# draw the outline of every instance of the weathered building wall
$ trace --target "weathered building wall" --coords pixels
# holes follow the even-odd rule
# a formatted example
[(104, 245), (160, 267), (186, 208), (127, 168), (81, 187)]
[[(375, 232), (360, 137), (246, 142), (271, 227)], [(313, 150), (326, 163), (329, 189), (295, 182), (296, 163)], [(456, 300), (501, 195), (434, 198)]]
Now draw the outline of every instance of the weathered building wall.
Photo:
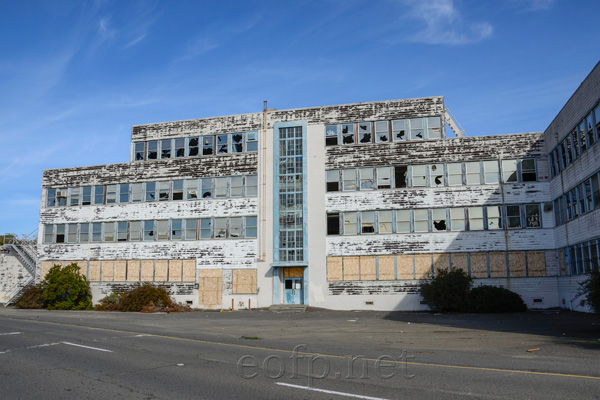
[(2, 246), (0, 254), (0, 303), (4, 303), (10, 299), (17, 289), (25, 285), (30, 280), (31, 276), (25, 267), (21, 263), (15, 251), (7, 246)]

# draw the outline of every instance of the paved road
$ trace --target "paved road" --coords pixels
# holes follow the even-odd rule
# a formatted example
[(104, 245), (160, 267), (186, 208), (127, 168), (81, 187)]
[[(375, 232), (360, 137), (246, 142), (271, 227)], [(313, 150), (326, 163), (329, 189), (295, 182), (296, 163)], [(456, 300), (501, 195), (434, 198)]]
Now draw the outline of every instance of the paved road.
[(1, 309), (0, 314), (0, 399), (99, 399), (121, 397), (129, 399), (331, 399), (373, 398), (388, 399), (507, 399), (600, 399), (600, 332), (593, 317), (569, 313), (556, 316), (542, 316), (530, 313), (499, 317), (454, 315), (363, 313), (318, 311), (304, 314), (276, 314), (258, 311), (229, 313), (199, 312), (180, 314), (139, 314), (84, 312), (54, 312), (31, 310)]

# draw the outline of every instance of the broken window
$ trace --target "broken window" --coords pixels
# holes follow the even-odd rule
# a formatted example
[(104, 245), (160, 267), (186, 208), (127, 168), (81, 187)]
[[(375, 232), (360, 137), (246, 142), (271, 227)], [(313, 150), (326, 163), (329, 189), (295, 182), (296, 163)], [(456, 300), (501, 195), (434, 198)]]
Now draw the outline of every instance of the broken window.
[(161, 159), (167, 159), (171, 158), (171, 139), (161, 140)]
[(243, 152), (243, 133), (234, 133), (232, 134), (231, 135), (231, 141), (232, 145), (231, 147), (232, 153), (239, 153)]
[(105, 222), (104, 225), (104, 242), (114, 242), (114, 222)]
[(600, 185), (599, 187), (600, 181), (599, 176), (600, 174), (594, 174), (591, 179), (591, 190), (593, 193), (593, 197), (594, 209), (600, 209)]
[(429, 232), (429, 213), (427, 209), (415, 209), (414, 212), (414, 232)]
[(425, 139), (424, 132), (423, 120), (422, 118), (419, 118), (415, 119), (410, 119), (410, 140), (421, 140)]
[(115, 184), (111, 184), (106, 186), (106, 204), (112, 204), (116, 203), (117, 197), (117, 185)]
[(468, 207), (467, 210), (468, 210), (469, 226), (469, 230), (473, 231), (474, 230), (484, 230), (483, 211), (483, 207)]
[(537, 181), (536, 166), (536, 161), (533, 157), (528, 159), (523, 159), (521, 162), (521, 181), (524, 182)]
[(560, 157), (559, 162), (560, 160), (560, 170), (562, 171), (566, 168), (567, 164), (568, 156), (567, 157), (566, 144), (564, 139), (559, 145), (558, 149), (559, 151)]
[(326, 191), (329, 192), (335, 192), (339, 191), (339, 170), (328, 170), (330, 171), (326, 171)]
[(127, 241), (128, 226), (128, 222), (124, 221), (122, 222), (118, 222), (117, 225), (117, 241), (121, 242), (123, 241)]
[(156, 141), (149, 141), (147, 144), (147, 159), (150, 160), (154, 160), (158, 159), (158, 142)]
[(466, 177), (466, 181), (467, 185), (477, 185), (481, 184), (481, 170), (479, 162), (466, 162), (465, 165)]
[(140, 241), (141, 239), (141, 221), (132, 221), (131, 223), (130, 221), (129, 234), (129, 240), (132, 241)]
[(373, 190), (374, 170), (373, 168), (361, 168), (360, 170), (359, 168), (360, 184), (360, 190)]
[(225, 154), (229, 153), (229, 148), (228, 135), (226, 134), (216, 135), (217, 143), (217, 153), (220, 154)]
[(425, 165), (415, 165), (413, 166), (412, 167), (412, 187), (426, 187), (427, 185), (427, 166)]
[(171, 220), (171, 240), (181, 240), (183, 237), (183, 221), (180, 219), (173, 219), (175, 220)]
[(44, 225), (44, 243), (53, 243), (54, 239), (54, 225)]
[(100, 205), (104, 204), (104, 186), (94, 186), (94, 205)]
[(358, 124), (358, 131), (359, 143), (372, 143), (371, 123), (369, 122), (361, 122), (359, 123)]
[(500, 213), (501, 207), (499, 206), (486, 206), (487, 216), (487, 229), (489, 230), (502, 229), (501, 218), (501, 211)]
[(462, 164), (460, 163), (454, 163), (450, 164), (445, 165), (448, 169), (448, 186), (460, 186), (463, 184), (462, 177)]
[(169, 238), (169, 220), (158, 220), (156, 222), (157, 240), (168, 240)]
[(198, 198), (198, 180), (196, 179), (189, 179), (187, 180), (186, 181), (186, 198), (189, 200)]
[(594, 110), (594, 117), (596, 124), (596, 138), (600, 140), (600, 105), (598, 105)]
[(200, 239), (210, 239), (212, 236), (212, 219), (210, 218), (201, 218), (199, 222), (200, 231), (199, 235)]
[(169, 181), (162, 181), (157, 183), (158, 185), (158, 197), (159, 201), (168, 201), (170, 198), (170, 190), (171, 182)]
[(65, 206), (67, 205), (68, 193), (68, 188), (59, 188), (56, 192), (56, 205), (59, 206)]
[(379, 122), (375, 122), (375, 140), (377, 143), (388, 142), (390, 141), (389, 136), (389, 126), (388, 121), (377, 121)]
[(355, 140), (354, 129), (354, 124), (343, 124), (341, 125), (342, 135), (342, 144), (346, 145), (353, 144), (354, 144)]
[(91, 205), (91, 199), (92, 187), (90, 186), (85, 186), (83, 187), (82, 188), (82, 205)]
[(578, 132), (579, 130), (580, 148), (582, 154), (587, 148), (588, 147), (586, 141), (586, 131), (585, 120), (584, 120), (580, 122)]
[(47, 192), (47, 207), (55, 207), (56, 205), (56, 189), (48, 189)]
[(407, 186), (407, 171), (408, 167), (404, 165), (400, 165), (402, 166), (395, 166), (394, 170), (395, 184), (395, 188), (406, 188)]
[(427, 126), (428, 138), (431, 139), (437, 139), (441, 138), (441, 119), (438, 117), (429, 117), (431, 118), (427, 118)]
[(517, 160), (502, 160), (502, 179), (504, 183), (513, 182), (517, 182)]
[(56, 232), (55, 243), (64, 243), (66, 238), (65, 237), (65, 224), (57, 224), (56, 227)]
[(242, 217), (230, 217), (229, 220), (229, 233), (228, 237), (231, 238), (241, 238), (243, 237), (242, 222)]
[(245, 176), (245, 196), (248, 196), (252, 197), (257, 196), (257, 176), (255, 175)]
[(67, 243), (77, 243), (77, 224), (75, 223), (71, 223), (67, 224)]
[(81, 223), (83, 224), (79, 224), (79, 242), (82, 243), (87, 243), (89, 240), (89, 223)]
[(403, 141), (407, 139), (407, 132), (408, 128), (407, 124), (407, 120), (396, 120), (392, 121), (392, 135), (393, 141)]
[(220, 238), (226, 238), (227, 236), (227, 218), (214, 218), (214, 237), (215, 239)]
[(572, 162), (575, 158), (573, 154), (573, 151), (571, 143), (571, 134), (569, 134), (565, 137), (564, 141), (566, 149), (567, 157), (567, 164), (565, 164), (565, 167)]
[(396, 210), (396, 233), (411, 233), (411, 210)]
[(143, 240), (146, 241), (151, 241), (155, 240), (154, 223), (153, 219), (148, 221), (143, 221)]
[(197, 220), (195, 219), (185, 219), (185, 240), (197, 240)]
[(377, 167), (377, 189), (387, 189), (391, 188), (391, 167)]
[(572, 155), (572, 160), (574, 160), (578, 158), (580, 154), (579, 148), (579, 144), (577, 128), (574, 128), (572, 132), (571, 131)]
[(92, 223), (92, 242), (101, 242), (102, 240), (102, 223), (98, 222), (96, 223)]
[(492, 161), (483, 161), (484, 177), (484, 184), (494, 184), (499, 182), (499, 165), (497, 160)]
[(343, 234), (346, 235), (355, 235), (358, 233), (357, 214), (356, 212), (347, 212), (343, 213)]
[(176, 180), (171, 184), (173, 184), (173, 188), (172, 197), (173, 200), (183, 200), (183, 180)]
[(157, 199), (156, 192), (156, 183), (154, 182), (146, 182), (145, 185), (146, 202), (151, 202), (156, 200)]
[(586, 118), (585, 120), (586, 130), (586, 138), (588, 145), (588, 147), (590, 147), (595, 143), (595, 139), (593, 130), (594, 126), (593, 121), (593, 116), (591, 111)]
[(257, 236), (257, 218), (255, 217), (245, 217), (245, 237), (248, 238), (256, 238)]
[(131, 190), (132, 194), (131, 198), (131, 202), (135, 203), (136, 202), (142, 202), (143, 200), (143, 183), (134, 183), (132, 184), (131, 185)]
[[(227, 184), (228, 178), (226, 177), (220, 177), (218, 178), (214, 178), (214, 197), (217, 198), (222, 198), (227, 197)], [(204, 178), (203, 180), (203, 199), (205, 195), (204, 188)]]
[(79, 206), (80, 198), (80, 189), (79, 187), (75, 187), (70, 189), (69, 198), (69, 205), (72, 206)]
[(333, 213), (331, 214), (327, 214), (327, 235), (338, 235), (340, 234), (340, 230), (339, 213)]
[(430, 180), (430, 186), (433, 187), (439, 187), (444, 186), (444, 164), (434, 164), (429, 166)]
[(525, 204), (525, 208), (526, 228), (540, 228), (540, 204)]
[(378, 217), (378, 233), (382, 234), (386, 234), (393, 233), (392, 211), (379, 211), (377, 215)]
[(437, 209), (432, 209), (432, 219), (433, 231), (446, 231), (447, 229), (447, 220), (446, 209), (444, 208), (435, 208)]
[(327, 146), (331, 146), (338, 145), (338, 125), (327, 125), (325, 128), (325, 145)]
[(210, 155), (214, 154), (214, 136), (204, 136), (202, 137), (203, 145), (203, 155)]
[(356, 181), (357, 179), (357, 173), (356, 169), (346, 169), (342, 171), (343, 175), (343, 190), (346, 191), (355, 191), (357, 187)]
[(522, 228), (521, 219), (520, 206), (518, 205), (507, 205), (506, 207), (507, 225), (508, 228)]
[(246, 135), (246, 151), (249, 152), (256, 152), (258, 149), (258, 133), (254, 131), (255, 132), (247, 132)]
[(182, 138), (177, 138), (179, 139), (174, 139), (175, 148), (174, 146), (175, 153), (175, 157), (177, 158), (184, 157), (185, 155), (185, 140)]
[(375, 233), (375, 212), (373, 211), (365, 211), (361, 212), (361, 233), (364, 234), (368, 234)]
[(188, 156), (190, 157), (194, 157), (199, 155), (199, 138), (197, 137), (192, 137), (188, 138)]
[(230, 197), (242, 197), (243, 193), (243, 180), (242, 176), (232, 176), (230, 179)]
[(449, 211), (450, 213), (451, 231), (465, 231), (465, 213), (464, 208), (460, 208), (450, 208)]
[(136, 142), (134, 146), (134, 161), (143, 161), (145, 158), (145, 143), (143, 142)]
[(129, 201), (130, 184), (120, 184), (119, 187), (119, 203), (128, 203)]

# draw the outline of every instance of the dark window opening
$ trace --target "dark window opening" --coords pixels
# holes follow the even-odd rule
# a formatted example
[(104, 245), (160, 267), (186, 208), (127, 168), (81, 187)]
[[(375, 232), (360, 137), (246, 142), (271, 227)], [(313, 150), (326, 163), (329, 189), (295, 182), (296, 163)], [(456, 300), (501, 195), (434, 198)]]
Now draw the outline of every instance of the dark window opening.
[(196, 137), (194, 137), (189, 139), (188, 146), (188, 156), (192, 157), (194, 156), (198, 156), (199, 152), (199, 139)]
[(340, 235), (340, 230), (339, 215), (340, 214), (337, 213), (333, 214), (328, 214), (327, 217), (327, 234), (330, 235)]
[(371, 134), (369, 133), (363, 133), (365, 134), (361, 134), (360, 144), (361, 143), (371, 143)]
[(447, 229), (446, 222), (445, 220), (442, 220), (438, 221), (433, 221), (434, 228), (439, 231), (446, 231)]
[(435, 176), (434, 180), (436, 185), (442, 185), (443, 183), (443, 177), (440, 175), (436, 176)]
[(405, 188), (407, 185), (406, 180), (407, 176), (407, 166), (396, 166), (395, 169), (395, 187), (398, 188)]

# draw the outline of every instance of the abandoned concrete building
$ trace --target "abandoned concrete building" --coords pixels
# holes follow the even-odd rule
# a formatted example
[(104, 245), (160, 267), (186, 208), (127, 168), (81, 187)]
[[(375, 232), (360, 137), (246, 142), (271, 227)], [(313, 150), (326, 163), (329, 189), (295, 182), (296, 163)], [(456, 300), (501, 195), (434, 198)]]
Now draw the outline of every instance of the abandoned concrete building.
[(201, 308), (252, 308), (283, 304), (300, 304), (333, 309), (396, 310), (428, 309), (417, 292), (420, 281), (431, 278), (438, 268), (462, 268), (480, 284), (502, 285), (520, 294), (530, 308), (562, 307), (585, 310), (576, 294), (580, 280), (599, 265), (600, 211), (600, 63), (578, 88), (545, 132), (450, 138), (443, 96), (284, 110), (267, 109), (257, 113), (132, 126), (130, 161), (125, 163), (44, 171), (38, 239), (37, 280), (41, 279), (52, 265), (76, 262), (91, 283), (95, 302), (109, 293), (146, 281), (166, 286), (176, 300)]

